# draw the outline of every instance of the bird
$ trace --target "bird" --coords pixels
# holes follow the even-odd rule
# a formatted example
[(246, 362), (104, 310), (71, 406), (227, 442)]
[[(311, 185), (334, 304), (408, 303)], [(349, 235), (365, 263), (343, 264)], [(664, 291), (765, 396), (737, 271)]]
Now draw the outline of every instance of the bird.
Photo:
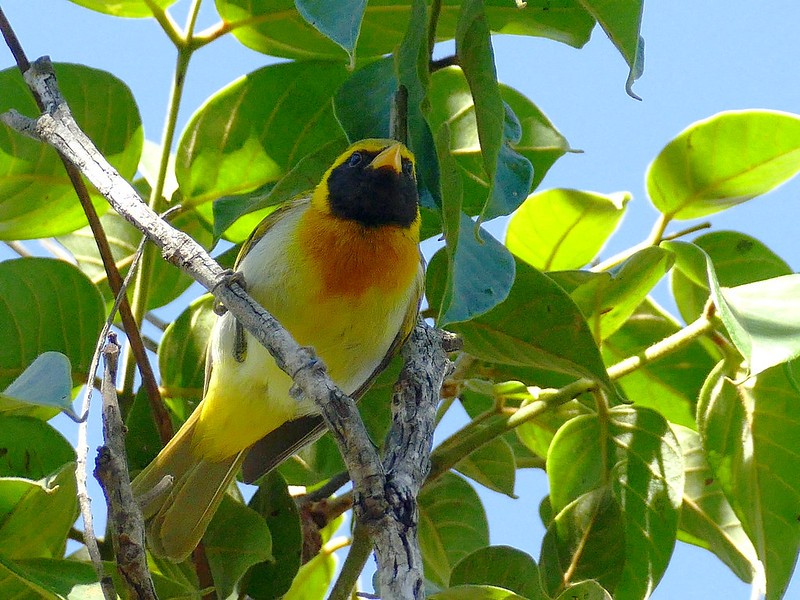
[[(420, 216), (414, 156), (403, 143), (386, 139), (366, 139), (353, 143), (332, 163), (314, 189), (280, 206), (261, 222), (243, 245), (233, 269), (252, 297), (273, 315), (302, 346), (312, 346), (333, 380), (345, 394), (358, 398), (401, 348), (415, 326), (424, 289), (424, 260), (419, 250)], [(291, 394), (292, 379), (280, 370), (267, 350), (242, 328), (231, 313), (225, 312), (215, 323), (208, 342), (204, 396), (195, 410), (153, 461), (133, 480), (132, 486), (147, 522), (147, 540), (151, 553), (175, 562), (185, 560), (199, 543), (213, 515), (243, 464), (246, 482), (265, 474), (324, 432), (324, 425), (312, 400)], [(155, 493), (165, 476), (172, 476), (172, 483), (165, 492)]]

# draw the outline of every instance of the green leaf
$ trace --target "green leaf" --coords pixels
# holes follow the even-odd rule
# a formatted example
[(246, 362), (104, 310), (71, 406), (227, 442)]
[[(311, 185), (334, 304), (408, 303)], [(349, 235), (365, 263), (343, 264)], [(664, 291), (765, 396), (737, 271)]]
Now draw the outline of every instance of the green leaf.
[(312, 598), (324, 598), (333, 578), (337, 565), (336, 555), (327, 551), (324, 549), (308, 562), (301, 566), (293, 581), (290, 589), (282, 598), (282, 600), (306, 600)]
[(465, 557), (453, 567), (449, 582), (451, 588), (466, 585), (487, 585), (499, 587), (512, 591), (529, 600), (547, 600), (539, 583), (539, 570), (532, 557), (518, 549), (507, 546), (490, 546), (479, 549)]
[[(91, 229), (88, 226), (58, 238), (59, 242), (71, 252), (78, 262), (78, 266), (100, 289), (109, 307), (113, 304), (114, 297), (108, 284), (106, 273)], [(106, 233), (114, 260), (123, 278), (125, 277), (142, 237), (141, 232), (115, 212), (111, 211), (101, 217), (101, 223)], [(164, 260), (158, 260), (153, 265), (147, 301), (148, 310), (164, 306), (177, 298), (195, 281), (175, 266)], [(185, 232), (208, 250), (212, 244), (212, 235), (195, 210), (185, 210), (171, 220), (171, 225)]]
[[(307, 22), (296, 9), (293, 0), (216, 0), (216, 6), (221, 16), (241, 43), (259, 52), (273, 56), (304, 60), (318, 58), (345, 60), (346, 54), (342, 47)], [(589, 39), (595, 21), (576, 0), (561, 0), (555, 1), (531, 0), (523, 11), (512, 2), (505, 0), (486, 0), (485, 12), (491, 32), (544, 37), (581, 48)], [(401, 42), (409, 24), (409, 10), (414, 0), (382, 0), (368, 3), (364, 12), (355, 53), (361, 59), (392, 53)], [(445, 0), (442, 4), (437, 31), (437, 42), (455, 38), (461, 0)]]
[[(431, 107), (430, 122), (434, 130), (438, 130), (445, 122), (450, 129), (450, 152), (455, 159), (464, 192), (463, 210), (470, 215), (480, 214), (486, 206), (486, 199), (492, 194), (493, 214), (508, 214), (518, 207), (530, 190), (538, 186), (551, 166), (570, 149), (567, 141), (535, 104), (517, 90), (501, 84), (499, 89), (506, 108), (504, 117), (508, 126), (514, 121), (519, 129), (513, 136), (507, 131), (498, 162), (497, 184), (493, 189), (482, 159), (474, 103), (466, 78), (459, 68), (452, 67), (436, 71), (431, 76), (430, 99)], [(526, 165), (520, 158), (529, 161), (533, 167), (533, 180)], [(508, 197), (503, 192), (507, 188), (509, 192)], [(504, 196), (502, 203), (498, 196)]]
[(273, 65), (257, 70), (235, 81), (215, 94), (192, 116), (181, 137), (177, 151), (176, 174), (183, 197), (183, 204), (192, 206), (226, 195), (242, 194), (279, 179), (305, 156), (314, 152), (322, 145), (345, 137), (333, 113), (331, 100), (338, 87), (346, 80), (348, 73), (346, 67), (325, 62), (300, 62)]
[(395, 92), (398, 86), (393, 58), (389, 57), (371, 62), (354, 72), (334, 95), (334, 112), (340, 124), (346, 133), (350, 142), (368, 138), (391, 138), (390, 121), (390, 112)]
[(766, 596), (768, 600), (776, 600), (782, 597), (789, 582), (800, 549), (800, 525), (797, 508), (800, 504), (800, 482), (790, 474), (800, 471), (800, 437), (797, 433), (800, 422), (800, 395), (788, 379), (784, 368), (774, 367), (737, 385), (730, 381), (731, 376), (741, 377), (741, 373), (733, 373), (722, 363), (709, 376), (698, 403), (698, 425), (706, 455), (717, 480), (753, 545), (766, 573)]
[[(437, 297), (441, 302), (431, 302), (432, 306), (440, 306), (437, 326), (444, 327), (454, 323), (468, 321), (491, 310), (507, 298), (514, 281), (515, 265), (513, 258), (508, 251), (487, 232), (481, 227), (482, 244), (475, 237), (473, 220), (461, 213), (458, 228), (453, 232), (458, 238), (452, 253), (441, 251), (432, 259), (428, 271), (432, 280), (442, 277), (439, 270), (447, 274), (447, 293)], [(429, 299), (435, 298), (434, 294), (428, 294)]]
[(684, 469), (679, 445), (663, 416), (649, 409), (627, 406), (617, 406), (608, 410), (607, 415), (588, 415), (572, 419), (559, 430), (551, 444), (547, 459), (547, 469), (550, 482), (550, 500), (556, 517), (549, 529), (540, 563), (551, 593), (573, 580), (595, 578), (619, 600), (643, 598), (654, 588), (666, 568), (674, 545), (684, 482)]
[(462, 4), (456, 28), (456, 52), (459, 64), (468, 83), (473, 100), (479, 140), (484, 167), (491, 183), (494, 179), (500, 148), (503, 142), (505, 111), (498, 85), (490, 32), (484, 12), (483, 0), (465, 0)]
[(102, 598), (102, 592), (97, 596), (87, 596), (98, 584), (96, 573), (91, 564), (70, 560), (61, 560), (37, 558), (33, 559), (13, 560), (0, 554), (0, 588), (5, 596), (11, 598), (46, 600), (83, 600), (87, 598)]
[(251, 508), (235, 500), (226, 493), (203, 538), (203, 542), (217, 593), (220, 598), (227, 598), (233, 590), (236, 583), (251, 566), (267, 560), (274, 561), (272, 553), (272, 539), (270, 530), (261, 515)]
[(607, 195), (568, 189), (552, 189), (529, 196), (510, 219), (506, 235), (505, 243), (511, 252), (529, 264), (541, 270), (549, 271), (578, 269), (592, 261), (615, 230), (625, 212), (626, 207), (631, 197), (629, 193), (623, 192)]
[(766, 110), (748, 110), (723, 112), (689, 126), (667, 145), (649, 166), (646, 179), (648, 193), (655, 206), (668, 218), (687, 219), (702, 217), (725, 209), (767, 192), (793, 177), (800, 169), (800, 117), (792, 114)]
[[(146, 389), (142, 386), (137, 391), (132, 404), (124, 418), (127, 432), (125, 439), (126, 453), (130, 472), (135, 473), (147, 466), (158, 454), (163, 446), (151, 409)], [(165, 403), (175, 406), (168, 397), (164, 396)], [(175, 425), (180, 425), (181, 421)]]
[(516, 468), (514, 454), (509, 444), (503, 438), (495, 438), (471, 453), (456, 464), (455, 470), (490, 489), (504, 494), (512, 498), (517, 498), (514, 493)]
[(640, 36), (641, 23), (644, 1), (640, 0), (580, 0), (581, 5), (596, 19), (610, 39), (620, 52), (630, 68), (626, 88), (630, 96), (639, 99), (632, 91), (632, 84), (643, 74), (644, 64), (644, 42)]
[(73, 368), (72, 375), (74, 380), (81, 381), (88, 373), (97, 338), (102, 327), (105, 311), (100, 293), (79, 269), (65, 262), (46, 258), (22, 258), (0, 262), (0, 331), (11, 333), (0, 347), (0, 387), (5, 387), (18, 376), (41, 354), (47, 351), (61, 352), (68, 357)]
[(540, 562), (543, 584), (551, 596), (588, 577), (593, 577), (606, 587), (612, 590), (622, 576), (627, 548), (625, 525), (620, 504), (607, 485), (581, 495), (558, 512), (548, 526), (542, 544)]
[(52, 410), (36, 411), (25, 411), (24, 404), (38, 407), (55, 408), (66, 413), (75, 420), (80, 420), (72, 408), (72, 399), (71, 395), (72, 385), (71, 368), (69, 358), (58, 352), (45, 352), (34, 360), (32, 364), (0, 394), (0, 414), (6, 413), (47, 415), (46, 420), (58, 413)]
[(534, 419), (525, 422), (515, 428), (515, 432), (521, 442), (535, 454), (542, 457), (546, 456), (553, 439), (558, 429), (571, 419), (589, 413), (589, 409), (576, 399), (558, 406), (551, 410), (546, 411)]
[[(618, 380), (616, 384), (635, 405), (654, 409), (671, 422), (695, 429), (695, 406), (697, 397), (706, 377), (718, 359), (718, 352), (713, 350), (714, 356), (700, 341), (696, 340), (686, 346), (638, 369)], [(639, 306), (631, 317), (614, 335), (603, 342), (602, 353), (607, 366), (643, 352), (647, 348), (682, 329), (675, 319), (651, 299), (647, 299)]]
[[(479, 228), (482, 239), (477, 239), (473, 221), (461, 211), (462, 196), (461, 183), (456, 173), (455, 163), (448, 151), (449, 141), (449, 128), (445, 126), (439, 130), (437, 137), (437, 152), (441, 160), (442, 214), (447, 251), (440, 252), (439, 266), (434, 268), (435, 255), (428, 270), (429, 277), (440, 278), (444, 285), (437, 298), (429, 292), (428, 297), (431, 307), (438, 307), (437, 326), (442, 327), (452, 322), (466, 321), (491, 309), (507, 297), (514, 279), (514, 263), (511, 254), (488, 233)], [(443, 272), (432, 277), (431, 272), (436, 273), (437, 268)], [(442, 266), (446, 257), (446, 267)]]
[[(151, 190), (157, 183), (162, 155), (161, 147), (155, 142), (145, 139), (142, 153), (138, 169)], [(165, 180), (163, 186), (162, 197), (169, 201), (178, 188), (178, 184), (175, 174), (175, 169), (176, 155), (171, 152), (168, 158)]]
[(510, 591), (502, 588), (489, 585), (461, 585), (454, 587), (448, 588), (430, 596), (430, 600), (525, 600), (525, 598)]
[(719, 315), (735, 346), (748, 362), (751, 374), (755, 375), (773, 366), (787, 361), (800, 355), (800, 313), (797, 309), (796, 300), (800, 287), (800, 275), (788, 275), (730, 288), (723, 288), (719, 285), (710, 256), (697, 246), (683, 242), (666, 242), (663, 246), (676, 253), (676, 259), (682, 271), (697, 283), (701, 275), (703, 261), (712, 299)]
[[(751, 582), (759, 567), (756, 551), (725, 496), (704, 455), (701, 438), (698, 433), (685, 427), (674, 425), (671, 427), (681, 446), (685, 467), (685, 484), (681, 512), (679, 538), (688, 537), (687, 541), (699, 540), (725, 563), (741, 579), (746, 582)], [(690, 535), (682, 536), (682, 531)]]
[[(604, 383), (610, 388), (605, 368), (596, 345), (583, 316), (568, 295), (549, 277), (518, 260), (516, 264), (516, 277), (507, 299), (488, 312), (463, 323), (453, 323), (447, 328), (463, 337), (465, 351), (482, 360), (512, 365), (533, 367), (590, 378)], [(441, 282), (442, 262), (435, 255), (428, 269), (428, 298), (434, 307), (441, 296)], [(486, 266), (477, 266), (479, 270)]]
[(49, 558), (60, 558), (64, 552), (67, 535), (78, 513), (77, 490), (75, 475), (75, 463), (69, 462), (51, 475), (37, 481), (19, 478), (0, 478), (0, 555), (13, 559), (44, 557)]
[[(712, 261), (717, 278), (721, 286), (731, 287), (793, 273), (788, 264), (760, 241), (743, 233), (732, 231), (715, 231), (698, 237), (692, 242), (705, 251)], [(681, 315), (687, 323), (694, 321), (702, 312), (709, 295), (708, 285), (704, 275), (700, 283), (696, 283), (680, 267), (672, 270), (671, 289)]]
[(606, 272), (595, 273), (586, 271), (555, 272), (549, 274), (570, 296), (584, 314), (596, 340), (600, 341), (609, 337), (624, 324), (659, 281), (672, 267), (673, 259), (672, 254), (658, 247), (648, 247), (637, 252), (616, 267)]
[(354, 49), (358, 38), (364, 11), (368, 0), (348, 0), (332, 4), (323, 0), (295, 0), (295, 6), (305, 20), (321, 33), (344, 49), (348, 55), (352, 65), (355, 61)]
[(424, 207), (441, 211), (442, 205), (439, 164), (436, 145), (429, 121), (430, 103), (428, 96), (430, 80), (429, 62), (430, 58), (430, 51), (428, 39), (428, 16), (426, 0), (412, 0), (410, 6), (410, 18), (400, 44), (395, 54), (395, 63), (398, 84), (406, 89), (408, 93), (407, 104), (408, 146), (415, 155), (417, 176), (420, 188), (420, 203)]
[(484, 509), (475, 491), (466, 481), (451, 472), (446, 474), (423, 487), (418, 497), (419, 513), (419, 541), (424, 565), (425, 577), (440, 587), (445, 587), (450, 578), (452, 568), (463, 558), (478, 549), (487, 546), (489, 542), (488, 526)]
[[(58, 235), (86, 226), (86, 218), (64, 168), (55, 151), (47, 145), (21, 135), (6, 126), (0, 129), (0, 239), (9, 240), (31, 239)], [(102, 153), (124, 178), (131, 179), (135, 173), (142, 149), (143, 135), (140, 116), (131, 92), (125, 84), (111, 74), (81, 65), (57, 64), (53, 66), (57, 75), (60, 89), (64, 95), (78, 124), (94, 142)], [(0, 102), (0, 113), (12, 109), (33, 117), (40, 113), (18, 70), (15, 66), (0, 72), (0, 88), (3, 92)], [(91, 187), (93, 205), (101, 213), (108, 209), (108, 203)]]
[(202, 397), (205, 377), (205, 363), (207, 342), (216, 319), (213, 309), (213, 298), (209, 295), (205, 295), (190, 304), (188, 308), (172, 323), (167, 327), (161, 340), (158, 353), (163, 392), (167, 398), (181, 398), (199, 401)]
[(218, 238), (224, 234), (227, 239), (236, 243), (243, 242), (257, 226), (275, 207), (304, 193), (310, 193), (321, 180), (324, 174), (337, 157), (348, 147), (343, 137), (322, 145), (316, 150), (305, 156), (275, 183), (269, 183), (247, 194), (219, 198), (213, 202), (214, 226), (214, 235)]
[(521, 136), (521, 126), (513, 112), (504, 102), (498, 85), (490, 34), (484, 13), (483, 0), (469, 0), (462, 4), (456, 31), (456, 51), (460, 66), (467, 81), (474, 104), (474, 113), (483, 165), (490, 188), (489, 196), (481, 210), (479, 222), (509, 213), (515, 209), (529, 192), (533, 177), (533, 167), (527, 159), (515, 151), (509, 144), (518, 142)]
[(42, 479), (69, 463), (76, 461), (75, 452), (70, 444), (61, 434), (48, 424), (36, 418), (20, 416), (0, 416), (0, 469), (0, 477), (18, 477), (34, 480)]
[(613, 600), (612, 596), (597, 582), (593, 580), (587, 580), (570, 586), (559, 595), (555, 600)]
[[(114, 0), (113, 2), (108, 0), (69, 0), (80, 6), (102, 13), (119, 17), (137, 18), (152, 17), (153, 13), (145, 0)], [(152, 4), (164, 10), (173, 4), (178, 0), (152, 0)]]
[(285, 480), (276, 470), (264, 478), (248, 505), (264, 517), (271, 534), (273, 543), (272, 550), (273, 560), (259, 563), (250, 567), (239, 586), (247, 595), (255, 600), (270, 600), (280, 597), (289, 590), (301, 564), (302, 544), (302, 536), (300, 520), (297, 505), (289, 493)]

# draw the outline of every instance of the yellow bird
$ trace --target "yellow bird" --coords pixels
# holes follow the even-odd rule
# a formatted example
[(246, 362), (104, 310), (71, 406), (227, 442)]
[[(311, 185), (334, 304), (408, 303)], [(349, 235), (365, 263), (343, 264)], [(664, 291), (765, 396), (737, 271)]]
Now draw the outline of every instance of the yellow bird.
[[(239, 253), (235, 270), (242, 274), (248, 292), (285, 326), (299, 344), (313, 347), (338, 386), (347, 394), (359, 397), (405, 341), (415, 324), (424, 283), (424, 268), (419, 249), (420, 220), (413, 154), (400, 142), (370, 138), (353, 144), (333, 163), (312, 193), (278, 208), (256, 228)], [(146, 502), (143, 511), (148, 523), (148, 543), (154, 553), (178, 562), (186, 558), (201, 539), (208, 524), (246, 457), (245, 480), (251, 480), (265, 473), (322, 433), (323, 425), (312, 400), (290, 397), (291, 378), (279, 369), (267, 351), (239, 326), (232, 314), (227, 313), (217, 320), (209, 342), (205, 395), (201, 403), (159, 455), (133, 481), (134, 494), (141, 498), (167, 475), (175, 477), (169, 490)]]

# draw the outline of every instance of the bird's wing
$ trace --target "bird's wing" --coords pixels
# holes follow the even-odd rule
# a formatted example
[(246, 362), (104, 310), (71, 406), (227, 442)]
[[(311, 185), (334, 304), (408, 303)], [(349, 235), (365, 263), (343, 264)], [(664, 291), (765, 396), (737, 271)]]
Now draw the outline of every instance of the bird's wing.
[[(302, 417), (284, 423), (257, 442), (249, 449), (242, 468), (244, 481), (249, 484), (268, 473), (286, 459), (323, 435), (326, 429), (322, 417), (315, 415)], [(414, 289), (400, 329), (380, 363), (368, 377), (351, 396), (357, 402), (369, 388), (379, 374), (385, 369), (407, 340), (416, 324), (420, 305), (424, 290), (424, 260), (420, 254), (420, 265), (414, 283)]]

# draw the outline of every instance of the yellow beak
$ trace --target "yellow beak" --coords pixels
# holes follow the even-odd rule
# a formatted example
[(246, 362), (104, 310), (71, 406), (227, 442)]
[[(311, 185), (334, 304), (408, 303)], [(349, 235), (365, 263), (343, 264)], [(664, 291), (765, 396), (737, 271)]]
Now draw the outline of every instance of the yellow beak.
[(383, 167), (390, 167), (398, 173), (402, 173), (402, 156), (401, 152), (402, 146), (400, 143), (395, 143), (384, 150), (369, 164), (370, 168), (375, 169)]

